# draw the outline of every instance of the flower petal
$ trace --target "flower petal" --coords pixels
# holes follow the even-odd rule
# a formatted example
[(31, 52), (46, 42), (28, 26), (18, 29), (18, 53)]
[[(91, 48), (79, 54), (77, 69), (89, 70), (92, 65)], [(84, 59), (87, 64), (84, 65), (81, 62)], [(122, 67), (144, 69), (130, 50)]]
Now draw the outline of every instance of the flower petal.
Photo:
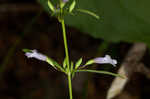
[(116, 66), (117, 62), (117, 60), (113, 59), (108, 55), (105, 55), (105, 57), (99, 57), (94, 59), (94, 62), (100, 64), (113, 64), (111, 65)]
[(48, 57), (42, 54), (37, 52), (37, 50), (31, 50), (31, 52), (26, 52), (25, 55), (29, 58), (35, 58), (42, 61), (46, 61), (47, 58)]

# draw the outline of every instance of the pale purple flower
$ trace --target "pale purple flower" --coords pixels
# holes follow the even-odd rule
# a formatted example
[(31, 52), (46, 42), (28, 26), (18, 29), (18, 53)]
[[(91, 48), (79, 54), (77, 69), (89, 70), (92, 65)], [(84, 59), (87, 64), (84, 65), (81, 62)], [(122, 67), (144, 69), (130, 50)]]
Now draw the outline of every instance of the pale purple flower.
[(46, 61), (47, 60), (47, 56), (46, 56), (42, 54), (37, 52), (37, 50), (31, 50), (31, 52), (26, 52), (25, 55), (29, 58), (35, 58), (42, 61)]
[(69, 1), (70, 0), (61, 0), (65, 3)]
[(105, 57), (99, 57), (94, 59), (94, 63), (103, 64), (110, 64), (114, 66), (116, 66), (117, 62), (117, 60), (113, 59), (108, 55), (105, 55)]

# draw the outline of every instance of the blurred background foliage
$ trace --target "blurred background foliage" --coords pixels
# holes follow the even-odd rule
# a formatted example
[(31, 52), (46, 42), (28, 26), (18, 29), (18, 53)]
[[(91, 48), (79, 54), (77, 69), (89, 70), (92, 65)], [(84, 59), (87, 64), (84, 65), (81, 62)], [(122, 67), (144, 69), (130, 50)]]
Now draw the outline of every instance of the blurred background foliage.
[[(84, 0), (76, 0), (77, 4), (76, 8), (80, 8), (89, 10), (94, 12), (100, 16), (100, 20), (97, 20), (90, 16), (76, 13), (75, 16), (67, 16), (65, 20), (68, 25), (71, 26), (78, 28), (79, 30), (92, 36), (96, 38), (101, 38), (107, 41), (116, 42), (124, 41), (127, 42), (143, 42), (150, 46), (150, 32), (149, 34), (150, 28), (149, 29), (150, 23), (150, 12), (149, 14), (150, 5), (149, 7), (150, 1), (148, 0), (141, 0), (143, 1), (137, 0), (120, 0), (116, 1), (106, 0), (88, 0), (90, 1)], [(48, 2), (45, 0), (39, 0), (40, 2), (44, 7), (47, 11), (49, 10), (46, 3)], [(50, 0), (53, 1), (55, 5), (57, 1), (58, 0)], [(69, 1), (72, 2), (72, 0)]]

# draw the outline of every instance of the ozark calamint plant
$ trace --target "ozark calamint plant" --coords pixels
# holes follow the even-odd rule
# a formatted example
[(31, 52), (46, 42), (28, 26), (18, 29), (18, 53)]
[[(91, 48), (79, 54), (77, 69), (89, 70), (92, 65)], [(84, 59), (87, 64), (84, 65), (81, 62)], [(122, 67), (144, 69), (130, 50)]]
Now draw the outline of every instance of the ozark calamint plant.
[[(101, 73), (116, 76), (118, 76), (123, 77), (117, 74), (105, 71), (96, 70), (84, 69), (85, 66), (91, 65), (95, 63), (102, 64), (110, 64), (114, 66), (116, 66), (117, 62), (116, 60), (111, 58), (109, 55), (105, 55), (105, 57), (100, 57), (89, 60), (83, 65), (81, 67), (82, 62), (82, 58), (81, 58), (75, 63), (69, 60), (69, 57), (68, 48), (66, 34), (64, 18), (66, 14), (69, 14), (74, 15), (73, 11), (77, 11), (88, 14), (98, 19), (99, 19), (99, 16), (98, 16), (94, 13), (84, 9), (77, 9), (75, 8), (76, 2), (75, 0), (70, 1), (68, 0), (59, 0), (58, 4), (55, 6), (53, 6), (52, 2), (49, 0), (48, 1), (47, 3), (51, 13), (51, 15), (56, 17), (61, 24), (62, 25), (62, 29), (64, 44), (65, 52), (66, 58), (65, 56), (63, 63), (62, 61), (62, 65), (58, 64), (56, 61), (45, 55), (40, 53), (36, 50), (23, 49), (23, 50), (28, 58), (35, 58), (39, 60), (47, 62), (49, 64), (57, 70), (61, 71), (61, 72), (65, 73), (68, 78), (68, 82), (69, 92), (70, 99), (73, 99), (72, 94), (72, 80), (70, 80), (74, 77), (75, 73), (80, 72), (86, 72)], [(71, 5), (67, 5), (67, 3), (69, 4)], [(72, 3), (69, 3), (70, 2)]]

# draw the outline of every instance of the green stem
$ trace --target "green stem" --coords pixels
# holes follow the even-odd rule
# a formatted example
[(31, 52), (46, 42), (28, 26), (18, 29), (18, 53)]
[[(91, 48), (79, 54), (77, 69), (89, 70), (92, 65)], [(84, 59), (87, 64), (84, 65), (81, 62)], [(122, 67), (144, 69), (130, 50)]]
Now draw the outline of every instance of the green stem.
[(83, 69), (81, 70), (77, 70), (74, 72), (89, 72), (94, 73), (105, 74), (114, 76), (123, 78), (124, 80), (125, 77), (119, 74), (116, 74), (111, 72), (98, 70), (91, 70), (87, 69)]
[(71, 73), (69, 71), (68, 76), (68, 80), (69, 92), (70, 99), (74, 99), (72, 97), (72, 86), (71, 77)]
[(69, 60), (68, 47), (67, 42), (66, 33), (65, 26), (64, 19), (62, 19), (61, 22), (63, 34), (64, 44), (66, 57), (67, 65), (67, 69), (69, 70), (70, 69), (69, 66)]
[(62, 19), (60, 20), (62, 27), (63, 34), (64, 44), (65, 50), (67, 65), (67, 71), (68, 81), (69, 93), (70, 99), (74, 99), (72, 97), (72, 88), (71, 75), (71, 71), (70, 73), (71, 69), (70, 71), (69, 57), (68, 49), (67, 40), (65, 26), (64, 19)]

